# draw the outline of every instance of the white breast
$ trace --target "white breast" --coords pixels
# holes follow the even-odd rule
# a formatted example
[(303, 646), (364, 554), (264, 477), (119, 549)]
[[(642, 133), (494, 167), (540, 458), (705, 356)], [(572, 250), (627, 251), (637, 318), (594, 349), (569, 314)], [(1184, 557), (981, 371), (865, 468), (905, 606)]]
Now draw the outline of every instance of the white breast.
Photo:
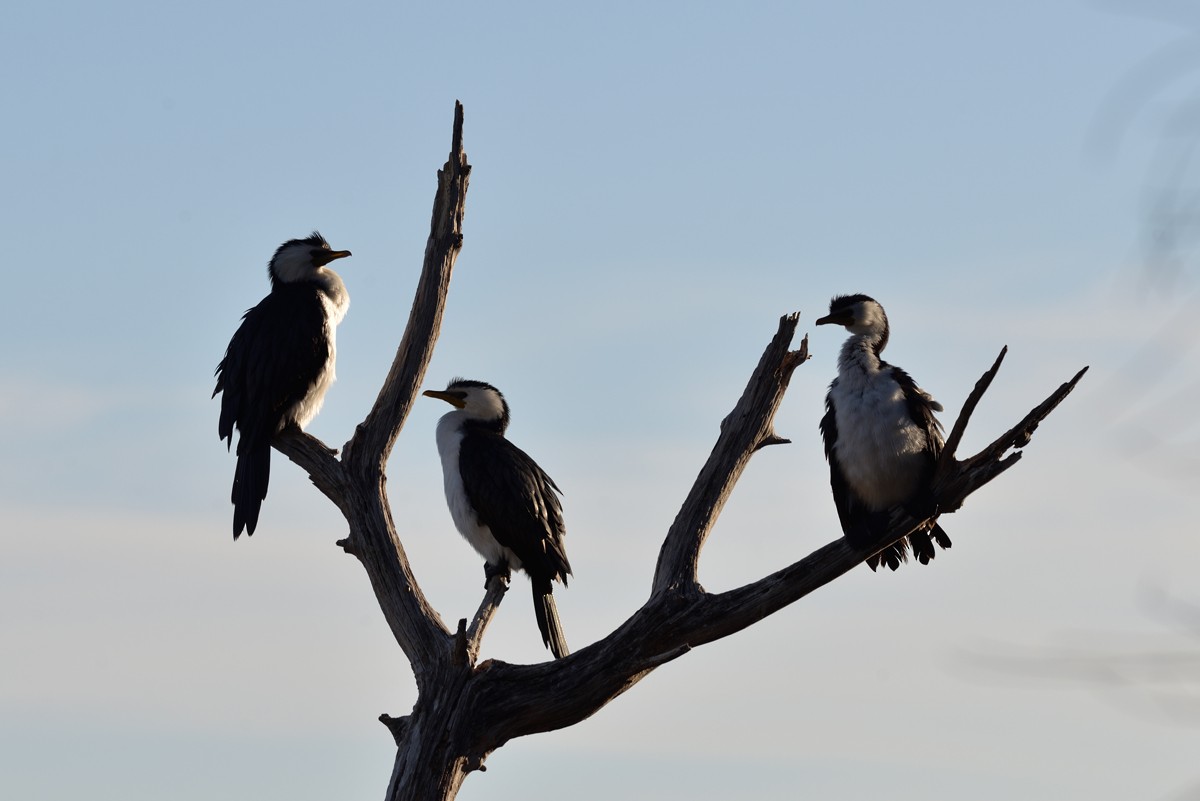
[(501, 545), (494, 537), (489, 527), (479, 522), (465, 490), (459, 468), (460, 445), (464, 435), (461, 425), (461, 412), (455, 411), (445, 415), (439, 420), (436, 431), (437, 446), (442, 465), (445, 495), (452, 519), (459, 532), (484, 558), (488, 564), (497, 565), (505, 561), (514, 570), (521, 568), (522, 563), (511, 550)]
[(831, 391), (838, 436), (833, 455), (851, 488), (870, 508), (883, 509), (907, 500), (917, 491), (925, 464), (926, 433), (910, 420), (902, 389), (891, 377), (888, 370), (869, 372), (849, 370), (840, 372), (838, 381)]

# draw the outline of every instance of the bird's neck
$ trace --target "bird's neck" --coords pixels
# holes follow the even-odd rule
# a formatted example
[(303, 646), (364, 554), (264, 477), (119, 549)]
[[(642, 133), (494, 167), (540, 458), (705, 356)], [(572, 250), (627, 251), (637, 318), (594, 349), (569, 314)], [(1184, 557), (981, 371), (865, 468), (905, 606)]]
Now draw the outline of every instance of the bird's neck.
[(326, 268), (321, 268), (314, 277), (313, 282), (324, 297), (332, 324), (336, 326), (344, 318), (349, 305), (349, 294), (340, 276), (335, 272)]
[(439, 420), (437, 428), (437, 437), (440, 449), (443, 443), (457, 442), (464, 436), (475, 433), (503, 436), (506, 427), (502, 419), (483, 420), (467, 417), (463, 410), (456, 410), (443, 415)]
[(854, 335), (847, 339), (842, 348), (839, 357), (839, 372), (854, 371), (869, 374), (874, 374), (880, 370), (882, 363), (880, 356), (885, 341), (877, 334), (869, 333)]
[(470, 419), (464, 418), (462, 426), (465, 431), (474, 432), (480, 432), (503, 436), (506, 428), (506, 424), (504, 420), (500, 418), (483, 420), (479, 419)]
[(334, 271), (323, 267), (315, 276), (315, 281), (324, 293), (337, 305), (348, 304), (349, 299), (348, 292), (340, 276)]
[(307, 285), (313, 285), (334, 305), (343, 308), (348, 306), (349, 298), (348, 292), (343, 281), (335, 271), (327, 268), (322, 268), (301, 278), (283, 279), (274, 273), (270, 275), (272, 288), (281, 290), (290, 287), (303, 287)]

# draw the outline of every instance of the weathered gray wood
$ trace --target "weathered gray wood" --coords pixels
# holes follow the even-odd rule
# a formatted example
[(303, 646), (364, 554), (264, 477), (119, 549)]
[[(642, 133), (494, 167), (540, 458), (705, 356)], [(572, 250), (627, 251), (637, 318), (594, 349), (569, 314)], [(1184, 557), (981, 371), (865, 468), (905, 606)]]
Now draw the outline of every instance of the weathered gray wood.
[(390, 629), (411, 663), (419, 686), (437, 663), (448, 657), (453, 646), (453, 636), (421, 592), (395, 528), (386, 494), (385, 464), (419, 391), (439, 333), (454, 264), (463, 242), (462, 227), (470, 169), (463, 147), (463, 106), (456, 102), (450, 158), (439, 172), (430, 232), (414, 301), (402, 340), (372, 410), (344, 448), (340, 461), (334, 460), (315, 438), (294, 430), (278, 438), (274, 445), (309, 472), (317, 486), (338, 505), (349, 523), (349, 536), (338, 544), (363, 563)]
[[(562, 659), (524, 666), (493, 660), (477, 663), (483, 636), (505, 594), (508, 585), (498, 577), (489, 582), (476, 615), (451, 632), (425, 598), (409, 566), (386, 498), (384, 464), (418, 393), (438, 335), (454, 263), (462, 244), (462, 220), (470, 167), (462, 148), (462, 106), (457, 103), (450, 159), (439, 173), (429, 240), (411, 314), (395, 358), (374, 407), (344, 449), (340, 460), (317, 439), (294, 429), (281, 434), (273, 444), (307, 471), (318, 488), (340, 508), (349, 523), (349, 535), (338, 544), (361, 561), (391, 630), (413, 668), (419, 698), (408, 716), (380, 716), (396, 741), (397, 753), (386, 797), (390, 801), (450, 801), (471, 771), (483, 771), (487, 755), (513, 738), (570, 726), (587, 718), (659, 666), (699, 646), (742, 630), (842, 575), (924, 522), (900, 515), (890, 530), (872, 549), (852, 549), (841, 536), (797, 562), (744, 587), (709, 594), (696, 580), (700, 553), (721, 510), (753, 454), (763, 446), (788, 442), (774, 433), (773, 420), (794, 370), (808, 359), (807, 339), (791, 351), (799, 314), (784, 316), (735, 406), (722, 423), (715, 445), (663, 541), (648, 600), (610, 634)], [(976, 386), (954, 426), (936, 476), (935, 494), (941, 514), (958, 510), (965, 498), (1020, 458), (1007, 451), (1024, 446), (1042, 419), (1076, 386), (1083, 370), (978, 455), (959, 463), (954, 453), (976, 404), (998, 370), (1002, 355)], [(817, 498), (828, 491), (824, 484), (811, 488)]]
[(672, 589), (689, 596), (699, 591), (697, 576), (700, 551), (724, 505), (754, 452), (765, 445), (786, 442), (775, 435), (772, 425), (774, 416), (787, 388), (792, 372), (808, 358), (807, 337), (802, 341), (800, 349), (794, 353), (788, 350), (799, 319), (799, 314), (790, 314), (781, 319), (777, 333), (762, 356), (736, 407), (722, 422), (718, 440), (669, 530), (660, 552), (651, 592), (657, 594)]
[(438, 186), (433, 205), (431, 225), (418, 286), (407, 325), (393, 362), (374, 406), (345, 449), (344, 459), (358, 475), (374, 477), (382, 475), (387, 458), (419, 393), (439, 333), (454, 265), (463, 243), (463, 223), (466, 195), (471, 170), (463, 148), (463, 106), (456, 102), (450, 157), (438, 176)]

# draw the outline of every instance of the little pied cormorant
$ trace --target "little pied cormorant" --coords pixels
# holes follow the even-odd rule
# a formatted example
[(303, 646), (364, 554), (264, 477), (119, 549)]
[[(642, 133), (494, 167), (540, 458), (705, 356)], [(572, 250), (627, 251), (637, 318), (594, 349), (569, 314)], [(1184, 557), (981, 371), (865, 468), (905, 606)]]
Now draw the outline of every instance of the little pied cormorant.
[(325, 394), (335, 377), (335, 330), (347, 311), (350, 297), (339, 275), (325, 266), (334, 260), (350, 256), (350, 251), (334, 251), (318, 231), (307, 238), (290, 240), (279, 246), (268, 265), (271, 292), (245, 315), (216, 370), (217, 380), (213, 395), (223, 392), (218, 434), (231, 446), (234, 426), (240, 433), (231, 499), (234, 507), (233, 534), (235, 541), (243, 529), (253, 535), (269, 483), (271, 443), (275, 435), (289, 424), (304, 428), (320, 410)]
[[(889, 338), (889, 324), (882, 305), (866, 295), (856, 294), (832, 298), (828, 315), (817, 320), (815, 325), (831, 324), (844, 325), (851, 335), (840, 350), (837, 376), (830, 385), (826, 400), (826, 413), (819, 424), (830, 469), (832, 490), (844, 533), (850, 544), (860, 547), (876, 544), (889, 526), (889, 508), (900, 505), (916, 519), (928, 518), (935, 510), (930, 482), (943, 444), (941, 425), (933, 413), (944, 409), (904, 371), (880, 359)], [(935, 555), (934, 541), (943, 548), (951, 547), (950, 539), (935, 521), (866, 560), (873, 571), (881, 561), (894, 571), (906, 559), (909, 543), (917, 560), (926, 565)]]
[(485, 382), (455, 378), (444, 391), (426, 390), (424, 395), (446, 401), (456, 408), (439, 419), (435, 436), (443, 470), (445, 496), (458, 532), (485, 558), (485, 582), (497, 574), (507, 577), (510, 568), (522, 570), (530, 577), (536, 617), (543, 641), (557, 659), (565, 657), (569, 652), (552, 593), (552, 581), (559, 580), (566, 586), (571, 569), (564, 549), (565, 528), (557, 484), (526, 454), (503, 436), (511, 418), (508, 404), (499, 390)]

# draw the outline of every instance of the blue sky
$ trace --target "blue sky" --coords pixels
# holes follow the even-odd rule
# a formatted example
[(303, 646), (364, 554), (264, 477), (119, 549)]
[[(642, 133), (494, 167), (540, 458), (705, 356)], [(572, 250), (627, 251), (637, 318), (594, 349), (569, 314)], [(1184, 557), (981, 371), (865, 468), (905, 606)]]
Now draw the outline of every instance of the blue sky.
[[(795, 444), (757, 454), (703, 554), (701, 579), (714, 590), (742, 584), (803, 556), (839, 534), (816, 426), (842, 334), (810, 326), (835, 293), (867, 291), (886, 305), (894, 331), (888, 353), (947, 406), (947, 422), (1003, 344), (1011, 351), (963, 446), (981, 446), (1086, 363), (1093, 368), (1077, 392), (1041, 427), (1023, 462), (942, 522), (956, 545), (933, 565), (879, 577), (862, 568), (754, 628), (667, 665), (579, 727), (509, 743), (466, 783), (459, 798), (601, 798), (1183, 799), (1200, 795), (1200, 716), (1178, 719), (1198, 674), (1151, 678), (1124, 665), (1124, 684), (1020, 678), (1006, 660), (1196, 650), (1196, 643), (1146, 602), (1157, 591), (1196, 601), (1191, 402), (1199, 366), (1189, 322), (1194, 279), (1148, 290), (1140, 246), (1167, 122), (1196, 83), (1188, 70), (1128, 103), (1120, 90), (1140, 66), (1188, 33), (1170, 20), (1088, 3), (611, 3), (578, 8), (563, 4), (212, 3), (189, 7), (120, 1), (27, 3), (6, 11), (0, 209), (6, 247), (0, 515), (0, 795), (16, 798), (179, 799), (380, 798), (395, 750), (377, 715), (407, 713), (416, 692), (358, 565), (333, 546), (345, 523), (295, 466), (279, 456), (258, 533), (229, 541), (231, 459), (217, 439), (211, 374), (242, 312), (268, 291), (264, 265), (278, 243), (316, 228), (355, 257), (338, 264), (353, 300), (339, 335), (338, 380), (310, 432), (338, 447), (369, 408), (403, 330), (426, 237), (436, 171), (447, 157), (454, 100), (464, 102), (471, 174), (464, 242), (429, 385), (462, 375), (498, 384), (514, 408), (511, 433), (563, 486), (574, 580), (558, 602), (573, 647), (601, 638), (644, 600), (660, 540), (781, 315), (798, 309), (815, 358), (797, 372), (776, 424)], [(389, 465), (391, 501), (419, 581), (448, 622), (472, 613), (480, 597), (483, 571), (445, 512), (432, 429), (444, 406), (431, 400), (413, 413)], [(504, 602), (483, 655), (521, 662), (545, 658), (523, 591)]]

